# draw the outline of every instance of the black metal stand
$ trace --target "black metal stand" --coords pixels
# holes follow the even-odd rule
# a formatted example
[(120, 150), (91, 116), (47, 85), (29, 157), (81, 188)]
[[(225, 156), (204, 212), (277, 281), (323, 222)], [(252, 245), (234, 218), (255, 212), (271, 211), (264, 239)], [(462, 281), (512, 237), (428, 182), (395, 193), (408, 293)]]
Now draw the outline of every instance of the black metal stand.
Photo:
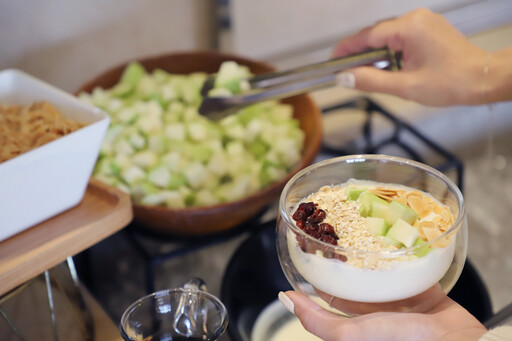
[[(444, 162), (432, 166), (443, 173), (451, 170), (455, 170), (457, 176), (456, 183), (460, 190), (463, 191), (463, 176), (464, 170), (463, 163), (456, 156), (439, 145), (424, 135), (417, 129), (410, 124), (393, 115), (371, 99), (362, 96), (361, 98), (347, 102), (327, 107), (322, 110), (325, 115), (341, 109), (357, 108), (365, 111), (366, 115), (365, 121), (361, 128), (364, 141), (364, 147), (357, 153), (372, 154), (378, 153), (384, 148), (393, 145), (399, 148), (407, 154), (410, 159), (427, 164), (425, 160), (418, 151), (404, 141), (403, 138), (404, 133), (408, 133), (433, 152), (444, 159)], [(389, 121), (393, 127), (391, 134), (377, 143), (374, 140), (373, 132), (374, 118), (376, 115), (380, 115)], [(337, 156), (355, 154), (343, 148), (328, 147), (324, 145), (322, 149), (323, 152)]]
[[(230, 240), (243, 234), (249, 231), (256, 232), (262, 224), (260, 219), (267, 209), (267, 207), (258, 214), (249, 220), (235, 227), (224, 232), (196, 237), (166, 235), (155, 233), (146, 229), (134, 222), (124, 229), (127, 239), (141, 255), (144, 261), (145, 281), (145, 289), (148, 294), (155, 291), (155, 269), (162, 264), (170, 259), (186, 255), (186, 254)], [(177, 247), (171, 251), (159, 253), (143, 244), (142, 238), (149, 238), (157, 241), (161, 243), (175, 244)]]

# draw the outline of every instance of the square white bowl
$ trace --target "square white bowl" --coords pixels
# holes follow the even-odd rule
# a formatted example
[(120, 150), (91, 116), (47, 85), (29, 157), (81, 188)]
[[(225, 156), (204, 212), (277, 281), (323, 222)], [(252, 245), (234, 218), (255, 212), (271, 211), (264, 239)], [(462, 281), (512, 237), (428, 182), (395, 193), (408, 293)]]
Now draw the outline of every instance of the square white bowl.
[(10, 69), (0, 72), (0, 103), (4, 105), (18, 105), (27, 106), (35, 102), (46, 101), (53, 105), (65, 117), (87, 125), (71, 133), (0, 164), (0, 241), (12, 236), (47, 219), (75, 206), (82, 200), (99, 152), (103, 138), (110, 122), (109, 118), (103, 111), (82, 102), (74, 96), (18, 70)]

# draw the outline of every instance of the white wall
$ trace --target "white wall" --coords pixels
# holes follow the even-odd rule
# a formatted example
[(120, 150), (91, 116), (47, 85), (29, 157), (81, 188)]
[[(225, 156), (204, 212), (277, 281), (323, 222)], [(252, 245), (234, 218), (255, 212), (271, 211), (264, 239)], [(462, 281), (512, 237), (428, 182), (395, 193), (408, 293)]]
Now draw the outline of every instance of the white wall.
[(512, 22), (512, 1), (506, 0), (375, 0), (262, 0), (255, 1), (239, 0), (231, 0), (229, 10), (231, 18), (230, 40), (224, 45), (225, 49), (257, 58), (274, 61), (331, 47), (342, 37), (357, 31), (380, 20), (400, 15), (418, 7), (427, 7), (434, 11), (444, 14), (465, 33), (474, 33), (498, 26), (507, 22)]
[(18, 68), (72, 93), (84, 82), (110, 67), (135, 58), (177, 50), (209, 48), (213, 41), (212, 2), (205, 0), (0, 0), (0, 69), (11, 68)]

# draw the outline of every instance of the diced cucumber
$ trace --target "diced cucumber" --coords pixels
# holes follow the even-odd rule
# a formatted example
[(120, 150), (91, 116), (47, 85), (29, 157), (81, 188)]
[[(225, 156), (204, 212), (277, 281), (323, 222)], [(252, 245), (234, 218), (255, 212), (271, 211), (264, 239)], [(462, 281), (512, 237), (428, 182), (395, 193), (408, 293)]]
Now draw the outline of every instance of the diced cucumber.
[(120, 82), (135, 87), (140, 80), (141, 80), (144, 75), (146, 75), (146, 72), (144, 68), (141, 64), (136, 62), (131, 62), (127, 67), (123, 73)]
[(226, 61), (221, 64), (219, 71), (215, 79), (215, 88), (224, 88), (229, 90), (233, 94), (239, 93), (243, 88), (241, 85), (241, 81), (245, 78), (249, 77), (250, 73), (247, 67), (240, 67), (237, 63), (230, 61)]
[(413, 225), (416, 220), (418, 216), (414, 210), (407, 206), (401, 203), (396, 201), (392, 201), (389, 206), (388, 213), (386, 219), (389, 224), (392, 225), (398, 220), (396, 219), (401, 219), (408, 223), (408, 224)]
[(130, 187), (132, 188), (131, 194), (134, 199), (138, 202), (145, 196), (151, 194), (155, 194), (160, 192), (160, 189), (155, 186), (152, 184), (146, 181), (141, 181)]
[(211, 156), (209, 163), (207, 165), (208, 170), (213, 173), (219, 176), (224, 176), (227, 172), (228, 166), (226, 157), (223, 152), (218, 152)]
[(369, 192), (362, 192), (358, 199), (359, 203), (360, 201), (361, 206), (359, 211), (361, 216), (366, 217), (370, 215), (373, 203), (378, 202), (383, 204), (387, 204), (387, 202), (383, 199), (382, 199), (375, 195)]
[(150, 168), (154, 166), (158, 163), (158, 155), (154, 152), (147, 150), (134, 154), (131, 159), (133, 163), (134, 164), (141, 167), (146, 169)]
[(357, 200), (362, 193), (368, 190), (366, 189), (368, 188), (358, 187), (347, 187), (345, 190), (345, 195), (346, 195), (348, 199), (353, 201)]
[(206, 144), (187, 144), (185, 147), (184, 151), (185, 155), (186, 155), (192, 159), (195, 160), (199, 161), (203, 163), (207, 163), (210, 159), (213, 153), (213, 152), (209, 146), (205, 143)]
[(407, 247), (412, 247), (420, 235), (418, 230), (411, 225), (405, 221), (399, 218), (391, 227), (388, 231), (386, 235), (391, 238), (395, 239), (403, 244)]
[(172, 174), (171, 172), (169, 181), (166, 187), (173, 190), (178, 189), (186, 185), (187, 181), (184, 175), (182, 174)]
[(418, 238), (414, 244), (414, 246), (422, 245), (413, 253), (417, 256), (420, 257), (422, 257), (426, 255), (432, 250), (429, 245), (424, 245), (422, 244), (425, 244), (425, 241), (420, 238)]
[(161, 191), (155, 194), (149, 194), (145, 196), (141, 199), (141, 203), (145, 205), (156, 205), (154, 206), (162, 205), (170, 207), (184, 207), (185, 205), (184, 199), (179, 191)]
[(367, 217), (366, 220), (366, 225), (369, 231), (377, 235), (385, 235), (387, 231), (389, 226), (385, 220), (384, 218), (371, 217)]
[[(129, 190), (134, 202), (152, 203), (164, 206), (213, 204), (219, 200), (232, 201), (254, 192), (284, 177), (300, 159), (305, 136), (293, 114), (293, 107), (274, 100), (253, 104), (219, 121), (211, 121), (198, 114), (197, 109), (201, 100), (200, 91), (207, 76), (204, 72), (185, 75), (171, 74), (158, 69), (149, 74), (139, 63), (132, 63), (126, 69), (120, 82), (107, 90), (99, 88), (93, 90), (92, 94), (79, 94), (80, 99), (107, 111), (111, 119), (111, 124), (105, 136), (94, 172), (94, 176), (106, 178), (114, 186)], [(220, 86), (212, 90), (231, 96), (235, 92), (248, 90), (249, 86), (245, 79), (251, 75), (247, 67), (231, 62), (222, 66), (217, 79)], [(175, 198), (175, 194), (158, 195), (168, 190), (180, 192), (180, 198)], [(149, 185), (154, 189), (148, 191)]]
[(383, 236), (382, 237), (383, 243), (385, 246), (389, 246), (390, 245), (394, 246), (398, 248), (403, 248), (404, 246), (402, 243), (392, 238), (385, 235)]
[(121, 177), (126, 183), (131, 184), (132, 184), (140, 180), (141, 180), (145, 179), (146, 175), (146, 174), (143, 169), (137, 166), (133, 165), (121, 171)]
[(153, 184), (161, 188), (163, 188), (167, 187), (171, 177), (170, 173), (167, 168), (163, 166), (159, 166), (151, 170), (148, 174), (148, 181)]
[(389, 208), (389, 204), (387, 202), (383, 203), (379, 201), (373, 201), (372, 204), (370, 214), (371, 217), (381, 218), (385, 219), (387, 216)]
[(195, 203), (199, 206), (207, 206), (214, 205), (220, 203), (220, 199), (213, 195), (211, 191), (207, 190), (201, 190), (197, 192), (195, 199)]
[(177, 140), (181, 141), (185, 140), (186, 136), (186, 132), (185, 125), (180, 123), (175, 123), (177, 124), (170, 124), (165, 127), (165, 131), (164, 132), (166, 136), (167, 137), (171, 140)]
[(193, 162), (185, 167), (184, 171), (184, 175), (187, 180), (188, 184), (193, 188), (198, 188), (202, 185), (206, 178), (206, 168), (202, 163), (198, 162)]
[(134, 148), (139, 150), (145, 147), (146, 143), (146, 140), (143, 135), (137, 132), (134, 132), (128, 136), (129, 141)]

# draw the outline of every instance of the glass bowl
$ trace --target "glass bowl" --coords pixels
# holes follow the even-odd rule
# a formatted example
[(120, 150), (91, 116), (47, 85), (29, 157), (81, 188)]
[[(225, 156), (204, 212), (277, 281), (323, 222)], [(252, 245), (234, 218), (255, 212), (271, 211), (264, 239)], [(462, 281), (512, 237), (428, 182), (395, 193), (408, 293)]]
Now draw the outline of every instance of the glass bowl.
[[(308, 296), (326, 309), (349, 317), (380, 311), (425, 312), (437, 304), (453, 287), (460, 275), (465, 262), (467, 249), (467, 223), (463, 198), (459, 189), (447, 176), (424, 164), (402, 158), (382, 155), (355, 155), (330, 159), (311, 165), (298, 173), (287, 183), (280, 197), (277, 224), (277, 245), (279, 260), (285, 275), (294, 289)], [(440, 236), (421, 245), (390, 250), (369, 251), (332, 245), (311, 237), (298, 227), (292, 217), (298, 205), (309, 195), (318, 191), (321, 187), (342, 184), (352, 179), (375, 182), (389, 185), (401, 185), (428, 193), (441, 204), (449, 207), (453, 215), (453, 224)], [(380, 264), (387, 266), (365, 267), (360, 264)], [(428, 248), (429, 253), (419, 256), (424, 248)], [(443, 247), (436, 247), (444, 241)]]

